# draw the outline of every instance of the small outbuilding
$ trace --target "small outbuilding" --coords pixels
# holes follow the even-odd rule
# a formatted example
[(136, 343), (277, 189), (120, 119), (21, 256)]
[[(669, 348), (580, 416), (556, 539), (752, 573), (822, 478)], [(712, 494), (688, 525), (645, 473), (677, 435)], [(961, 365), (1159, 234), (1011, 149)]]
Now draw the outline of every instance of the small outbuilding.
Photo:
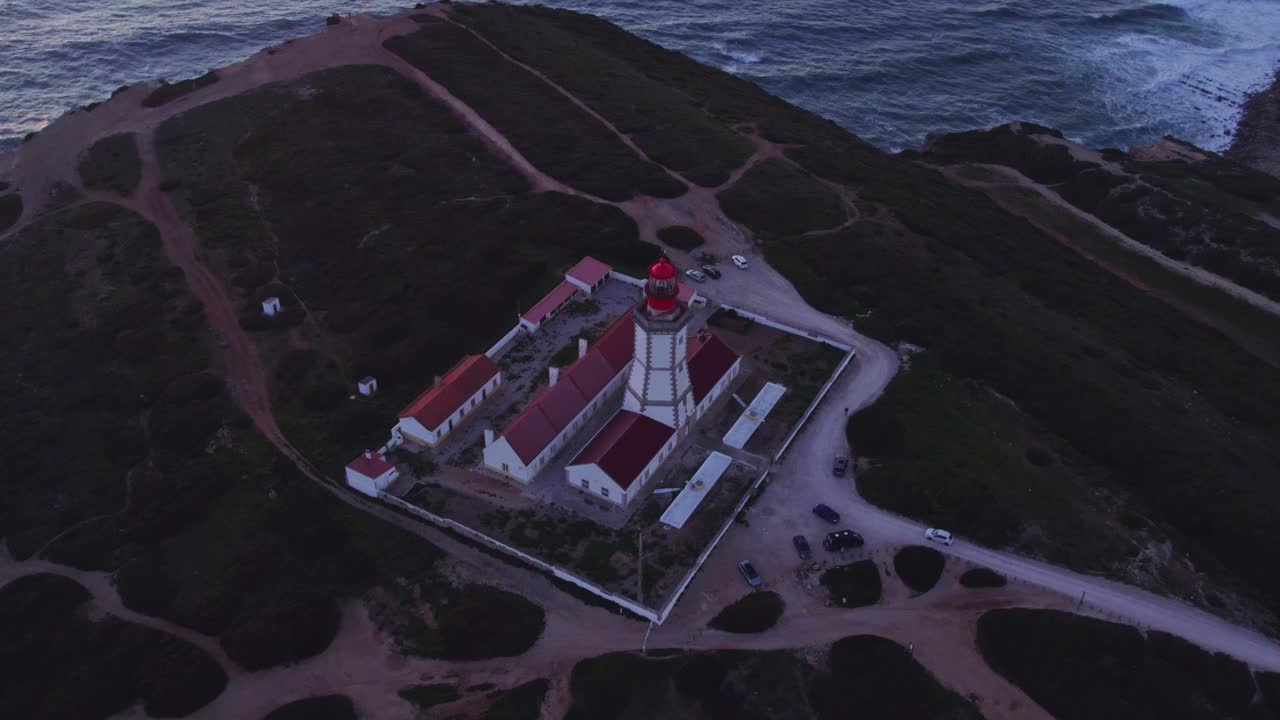
[(264, 299), (262, 302), (262, 310), (264, 315), (268, 317), (273, 317), (281, 312), (281, 302), (279, 298), (274, 296)]
[(585, 256), (565, 273), (565, 279), (583, 291), (588, 295), (592, 295), (604, 282), (611, 270), (610, 266), (590, 256)]
[(358, 392), (362, 395), (368, 397), (372, 397), (376, 394), (378, 389), (377, 380), (371, 376), (366, 376), (358, 382)]
[(380, 491), (385, 490), (399, 475), (398, 470), (386, 460), (382, 454), (367, 449), (362, 455), (354, 460), (346, 466), (346, 481), (349, 486), (370, 497), (376, 497)]

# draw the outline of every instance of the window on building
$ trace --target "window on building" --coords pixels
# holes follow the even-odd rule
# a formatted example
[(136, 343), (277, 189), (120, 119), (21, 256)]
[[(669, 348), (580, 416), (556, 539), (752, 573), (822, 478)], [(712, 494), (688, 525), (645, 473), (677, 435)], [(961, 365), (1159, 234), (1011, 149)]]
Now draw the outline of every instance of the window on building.
[(454, 419), (450, 418), (447, 422), (447, 431), (451, 431), (453, 427), (453, 420)]
[(508, 472), (509, 471), (509, 467), (507, 463), (503, 463), (501, 466), (504, 472)]
[(584, 478), (580, 481), (580, 483), (583, 489), (590, 489), (590, 481)]
[(610, 495), (610, 490), (606, 487), (602, 487), (600, 491), (601, 491), (602, 496), (607, 497)]
[(482, 387), (480, 395), (481, 400), (485, 399), (487, 391), (487, 387)]

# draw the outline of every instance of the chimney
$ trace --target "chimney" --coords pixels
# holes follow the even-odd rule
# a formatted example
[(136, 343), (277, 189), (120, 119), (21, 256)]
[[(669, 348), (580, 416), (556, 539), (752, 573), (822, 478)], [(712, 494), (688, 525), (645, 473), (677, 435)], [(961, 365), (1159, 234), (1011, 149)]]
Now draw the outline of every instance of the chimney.
[(552, 366), (548, 366), (549, 385), (553, 386), (558, 382), (559, 368)]
[(484, 431), (484, 447), (488, 447), (494, 443), (495, 439), (495, 435), (494, 431), (490, 428), (486, 428)]
[(439, 387), (442, 383), (442, 376), (434, 376), (433, 387)]
[(372, 451), (367, 449), (366, 449), (364, 453), (365, 460), (366, 459), (372, 459)]
[(578, 354), (579, 360), (587, 354), (588, 344), (586, 338), (579, 337), (578, 342)]

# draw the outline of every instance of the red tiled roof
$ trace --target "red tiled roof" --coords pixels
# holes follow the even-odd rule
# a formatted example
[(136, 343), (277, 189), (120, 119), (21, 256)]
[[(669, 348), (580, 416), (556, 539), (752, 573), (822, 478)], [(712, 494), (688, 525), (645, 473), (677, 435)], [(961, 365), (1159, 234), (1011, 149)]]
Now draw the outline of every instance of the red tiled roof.
[(571, 277), (591, 286), (606, 276), (612, 268), (608, 265), (589, 256), (584, 256), (579, 262), (565, 273), (567, 277)]
[(529, 464), (563, 429), (626, 365), (634, 353), (634, 322), (628, 309), (601, 336), (582, 358), (561, 372), (557, 384), (543, 390), (501, 433), (524, 464)]
[(428, 430), (436, 429), (469, 398), (477, 392), (499, 372), (498, 368), (486, 355), (469, 355), (463, 357), (442, 379), (440, 384), (429, 389), (398, 414), (400, 418), (414, 417)]
[(715, 385), (724, 375), (738, 358), (738, 354), (716, 335), (705, 331), (689, 340), (687, 353), (690, 381), (695, 403), (701, 402)]
[(619, 410), (569, 465), (596, 464), (624, 490), (630, 487), (636, 478), (673, 434), (674, 429), (650, 417), (626, 410)]
[(347, 465), (347, 468), (371, 479), (375, 479), (393, 469), (392, 465), (385, 461), (384, 457), (381, 453), (371, 452), (368, 458), (363, 454)]
[(522, 315), (523, 320), (536, 324), (540, 323), (546, 315), (557, 308), (562, 304), (579, 289), (567, 280), (563, 280), (537, 303)]

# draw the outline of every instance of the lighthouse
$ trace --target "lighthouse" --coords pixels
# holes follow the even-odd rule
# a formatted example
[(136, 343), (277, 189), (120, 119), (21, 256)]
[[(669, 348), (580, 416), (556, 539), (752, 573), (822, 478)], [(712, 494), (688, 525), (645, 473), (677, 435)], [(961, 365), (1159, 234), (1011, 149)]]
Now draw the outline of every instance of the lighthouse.
[(690, 318), (689, 308), (678, 300), (679, 287), (676, 268), (664, 258), (649, 267), (644, 302), (631, 312), (634, 323), (634, 355), (623, 400), (624, 409), (650, 417), (674, 429), (680, 429), (688, 423), (695, 411), (687, 360), (687, 328)]

